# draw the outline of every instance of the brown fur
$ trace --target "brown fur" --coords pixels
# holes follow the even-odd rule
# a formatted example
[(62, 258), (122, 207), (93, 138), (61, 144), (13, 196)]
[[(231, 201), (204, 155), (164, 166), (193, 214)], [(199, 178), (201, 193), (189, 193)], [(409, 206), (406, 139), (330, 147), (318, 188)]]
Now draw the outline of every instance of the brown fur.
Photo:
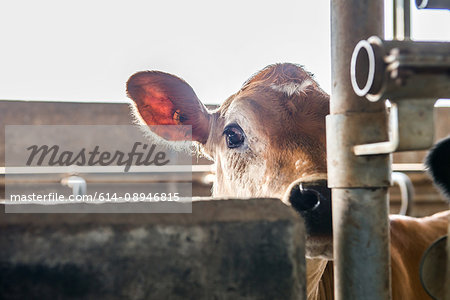
[[(390, 246), (391, 260), (392, 298), (394, 300), (408, 299), (409, 300), (420, 300), (431, 299), (422, 287), (419, 276), (419, 267), (422, 256), (426, 249), (436, 240), (447, 233), (447, 226), (450, 215), (450, 211), (444, 211), (428, 217), (416, 218), (390, 215), (390, 226), (391, 242)], [(308, 287), (308, 300), (329, 300), (334, 298), (333, 293), (333, 263), (315, 259), (312, 264), (307, 261)]]
[[(224, 159), (223, 155), (217, 155), (217, 146), (223, 143), (221, 133), (228, 118), (237, 112), (241, 112), (246, 115), (251, 124), (252, 129), (264, 137), (253, 137), (254, 144), (259, 142), (264, 144), (265, 151), (259, 156), (250, 148), (251, 153), (247, 156), (239, 153), (226, 158), (227, 161), (239, 161), (237, 172), (233, 178), (239, 180), (239, 176), (247, 165), (253, 164), (253, 159), (266, 162), (266, 169), (262, 177), (270, 177), (270, 182), (266, 182), (268, 193), (264, 194), (258, 193), (250, 194), (260, 196), (281, 197), (290, 182), (300, 177), (318, 173), (326, 173), (325, 140), (325, 117), (328, 113), (328, 95), (321, 90), (309, 74), (299, 67), (291, 64), (280, 64), (267, 67), (255, 75), (243, 85), (240, 91), (227, 99), (217, 111), (213, 113), (211, 131), (208, 141), (205, 146), (205, 152), (213, 157), (215, 161)], [(289, 95), (275, 90), (270, 86), (283, 84), (289, 81), (300, 84), (306, 80), (310, 80), (312, 84), (299, 94)], [(300, 160), (306, 163), (300, 169), (296, 167), (295, 162)], [(247, 184), (247, 189), (252, 190), (254, 186)], [(261, 190), (256, 185), (255, 190)], [(285, 125), (289, 123), (289, 129)], [(220, 170), (216, 174), (221, 174)], [(224, 193), (219, 192), (215, 195)]]

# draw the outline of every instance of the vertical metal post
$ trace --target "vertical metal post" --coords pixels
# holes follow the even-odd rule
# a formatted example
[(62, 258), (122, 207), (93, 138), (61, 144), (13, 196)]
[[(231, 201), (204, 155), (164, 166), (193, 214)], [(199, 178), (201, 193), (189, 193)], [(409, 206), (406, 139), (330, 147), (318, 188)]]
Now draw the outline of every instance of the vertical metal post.
[(399, 40), (410, 40), (411, 34), (411, 25), (410, 0), (393, 0), (393, 35), (394, 39)]
[(358, 42), (373, 35), (383, 36), (384, 10), (383, 1), (375, 0), (331, 0), (331, 44), (332, 66), (332, 93), (330, 109), (331, 114), (327, 117), (327, 133), (328, 175), (329, 185), (332, 189), (335, 292), (335, 299), (340, 300), (363, 299), (391, 299), (390, 279), (389, 230), (388, 211), (388, 187), (390, 183), (390, 155), (356, 156), (353, 152), (353, 145), (385, 141), (387, 137), (386, 111), (383, 101), (372, 103), (356, 95), (352, 88), (350, 78), (350, 62), (353, 49)]
[(411, 38), (411, 5), (410, 0), (403, 0), (404, 2), (404, 7), (403, 5), (404, 11), (404, 16), (403, 14), (404, 20), (403, 18), (404, 30), (404, 39), (406, 40), (410, 40)]

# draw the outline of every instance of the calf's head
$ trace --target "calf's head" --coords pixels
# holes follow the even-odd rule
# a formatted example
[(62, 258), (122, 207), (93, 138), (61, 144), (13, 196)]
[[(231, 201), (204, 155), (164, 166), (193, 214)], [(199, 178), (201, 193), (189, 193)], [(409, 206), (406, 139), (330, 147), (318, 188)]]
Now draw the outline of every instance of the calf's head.
[[(316, 245), (308, 250), (310, 256), (324, 255), (331, 247), (331, 208), (329, 192), (326, 187), (325, 117), (329, 110), (329, 96), (319, 87), (310, 74), (297, 65), (291, 64), (275, 64), (267, 67), (256, 74), (247, 81), (238, 92), (228, 98), (217, 110), (209, 111), (200, 101), (191, 87), (184, 81), (176, 76), (161, 72), (149, 71), (136, 73), (128, 80), (127, 87), (128, 95), (134, 101), (138, 116), (148, 125), (192, 125), (192, 137), (199, 145), (200, 151), (215, 162), (216, 176), (213, 188), (213, 196), (250, 197), (273, 197), (280, 198), (295, 208), (305, 217), (309, 234), (307, 245)], [(184, 134), (174, 130), (172, 134), (165, 132), (164, 137), (173, 140), (183, 140)]]

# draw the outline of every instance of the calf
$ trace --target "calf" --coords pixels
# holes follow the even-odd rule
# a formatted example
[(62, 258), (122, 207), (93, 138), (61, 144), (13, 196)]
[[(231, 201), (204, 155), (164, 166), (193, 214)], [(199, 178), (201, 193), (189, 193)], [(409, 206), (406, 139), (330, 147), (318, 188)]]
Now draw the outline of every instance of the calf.
[(438, 142), (433, 148), (430, 152), (426, 159), (426, 164), (429, 171), (435, 183), (442, 192), (445, 197), (450, 200), (450, 135), (448, 137)]
[[(329, 97), (314, 80), (311, 74), (294, 64), (275, 64), (267, 67), (250, 78), (239, 91), (227, 99), (217, 110), (209, 111), (200, 101), (191, 87), (183, 80), (173, 75), (154, 71), (140, 72), (133, 75), (126, 84), (129, 97), (134, 100), (137, 117), (149, 125), (192, 125), (192, 138), (199, 144), (199, 151), (214, 161), (216, 176), (213, 188), (213, 196), (245, 197), (273, 197), (282, 199), (286, 204), (291, 205), (304, 216), (307, 230), (306, 252), (307, 256), (307, 287), (308, 299), (332, 299), (332, 250), (331, 197), (326, 185), (325, 117), (329, 112)], [(427, 297), (420, 284), (418, 271), (421, 254), (430, 243), (446, 232), (448, 212), (423, 219), (391, 216), (391, 242), (393, 299), (423, 299)], [(166, 139), (177, 140), (183, 139), (183, 135), (174, 129), (172, 134), (163, 133)]]

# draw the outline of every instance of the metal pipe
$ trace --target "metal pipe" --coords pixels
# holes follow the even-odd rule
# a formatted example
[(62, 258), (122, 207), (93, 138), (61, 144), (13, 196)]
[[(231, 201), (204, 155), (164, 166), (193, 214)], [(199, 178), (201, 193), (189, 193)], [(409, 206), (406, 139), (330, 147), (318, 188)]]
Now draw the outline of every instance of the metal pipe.
[(437, 99), (410, 99), (406, 101), (391, 102), (389, 117), (389, 137), (388, 141), (357, 145), (353, 147), (355, 155), (368, 155), (387, 154), (395, 152), (428, 149), (433, 145), (434, 137), (433, 105)]
[(409, 177), (405, 173), (399, 172), (392, 172), (392, 180), (394, 184), (398, 185), (400, 190), (401, 200), (401, 205), (400, 210), (398, 214), (403, 215), (409, 216), (411, 212), (413, 203), (414, 193), (414, 187)]
[(369, 189), (361, 188), (359, 189), (333, 189), (333, 245), (335, 249), (334, 253), (335, 275), (335, 296), (336, 300), (351, 299), (363, 299), (372, 300), (390, 299), (390, 257), (388, 249), (389, 241), (389, 225), (387, 221), (388, 201), (387, 188), (381, 188)]
[(446, 98), (450, 97), (450, 42), (423, 42), (401, 41), (384, 41), (374, 35), (368, 39), (358, 42), (352, 54), (350, 72), (353, 89), (357, 95), (364, 96), (371, 101), (377, 101), (381, 99), (415, 99)]
[(383, 102), (371, 103), (354, 94), (350, 80), (350, 60), (353, 49), (359, 41), (373, 35), (383, 36), (384, 10), (383, 1), (373, 0), (331, 0), (331, 45), (332, 67), (332, 95), (330, 105), (331, 114), (327, 118), (327, 143), (328, 181), (332, 191), (333, 239), (334, 251), (335, 296), (336, 300), (351, 299), (390, 299), (391, 290), (390, 283), (388, 200), (387, 191), (390, 181), (390, 155), (356, 156), (353, 152), (353, 146), (364, 143), (372, 143), (387, 140), (386, 111)]
[(389, 154), (394, 152), (397, 150), (400, 143), (399, 135), (398, 114), (398, 109), (396, 104), (392, 103), (389, 115), (389, 137), (388, 141), (359, 145), (355, 145), (353, 148), (355, 155), (366, 155), (385, 154)]
[(411, 37), (411, 5), (410, 0), (403, 0), (403, 10), (404, 10), (403, 14), (404, 38), (405, 40), (409, 40)]
[(393, 35), (394, 39), (399, 40), (409, 40), (411, 35), (411, 24), (410, 17), (411, 19), (410, 8), (410, 0), (393, 0)]
[(418, 9), (450, 9), (450, 1), (448, 0), (416, 0), (415, 2)]

